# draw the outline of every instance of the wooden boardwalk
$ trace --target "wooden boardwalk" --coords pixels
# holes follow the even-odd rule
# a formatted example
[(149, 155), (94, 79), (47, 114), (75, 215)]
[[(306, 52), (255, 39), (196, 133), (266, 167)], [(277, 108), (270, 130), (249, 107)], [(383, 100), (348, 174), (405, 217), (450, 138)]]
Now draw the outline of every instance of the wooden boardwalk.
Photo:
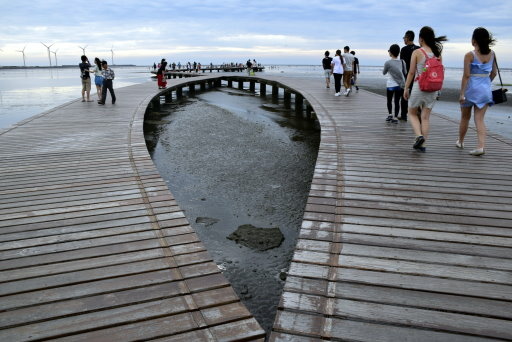
[(251, 339), (263, 340), (265, 333), (239, 299), (190, 226), (157, 171), (146, 149), (143, 133), (143, 117), (150, 100), (157, 94), (155, 82), (115, 90), (118, 104), (101, 106), (94, 103), (73, 102), (24, 122), (12, 129), (0, 133), (0, 305), (0, 341), (66, 340), (71, 341), (120, 341), (157, 339), (161, 341), (203, 340), (230, 341)]
[[(512, 141), (498, 136), (488, 137), (486, 155), (480, 158), (468, 155), (469, 148), (460, 151), (454, 147), (459, 124), (437, 114), (431, 117), (431, 134), (427, 144), (427, 154), (412, 150), (413, 134), (409, 124), (386, 124), (385, 98), (362, 91), (349, 97), (334, 97), (331, 91), (324, 90), (321, 80), (315, 82), (293, 79), (285, 83), (301, 93), (311, 104), (320, 120), (322, 129), (320, 149), (300, 236), (289, 272), (272, 335), (271, 341), (305, 341), (322, 340), (365, 341), (483, 341), (512, 340)], [(466, 147), (476, 145), (476, 135), (472, 130), (466, 140)]]
[[(323, 87), (323, 79), (278, 78), (258, 74), (250, 79), (295, 90), (314, 110), (322, 128), (320, 150), (300, 235), (270, 340), (275, 341), (512, 341), (512, 141), (496, 136), (489, 136), (486, 156), (477, 158), (455, 148), (457, 123), (434, 114), (426, 154), (412, 150), (413, 133), (408, 124), (385, 125), (385, 98), (362, 91), (349, 97), (337, 97)], [(262, 340), (264, 333), (243, 305), (196, 236), (156, 170), (146, 149), (142, 129), (144, 111), (157, 93), (156, 85), (151, 82), (117, 90), (118, 104), (101, 107), (94, 103), (71, 102), (0, 133), (0, 341), (54, 340), (115, 341), (148, 340), (169, 341), (221, 341)], [(232, 78), (226, 74), (201, 77), (199, 83)], [(189, 86), (195, 79), (171, 80), (168, 84)], [(477, 137), (471, 131), (465, 144), (470, 147)], [(238, 74), (233, 80), (245, 80)]]

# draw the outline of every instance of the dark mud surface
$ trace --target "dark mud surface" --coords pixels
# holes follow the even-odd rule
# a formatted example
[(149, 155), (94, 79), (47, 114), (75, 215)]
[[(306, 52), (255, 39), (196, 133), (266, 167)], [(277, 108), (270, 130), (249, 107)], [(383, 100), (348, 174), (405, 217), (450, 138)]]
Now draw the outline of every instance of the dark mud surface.
[(316, 159), (320, 136), (318, 122), (295, 117), (293, 113), (266, 99), (262, 99), (249, 92), (226, 88), (204, 92), (181, 102), (163, 106), (158, 113), (149, 113), (146, 117), (145, 133), (147, 144), (155, 164), (193, 227), (196, 231), (219, 267), (230, 281), (240, 297), (265, 330), (270, 331), (275, 316), (287, 269), (293, 253), (305, 206)]

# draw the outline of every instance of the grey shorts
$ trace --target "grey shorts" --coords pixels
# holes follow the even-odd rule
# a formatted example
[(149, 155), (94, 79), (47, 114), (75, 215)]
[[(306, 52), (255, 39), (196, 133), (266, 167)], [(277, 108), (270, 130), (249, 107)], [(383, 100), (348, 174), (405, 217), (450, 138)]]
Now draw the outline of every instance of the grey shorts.
[(331, 70), (329, 69), (324, 69), (324, 75), (326, 79), (330, 79), (331, 74)]
[(408, 107), (411, 108), (423, 107), (427, 108), (432, 109), (435, 103), (437, 96), (438, 91), (430, 92), (425, 92), (420, 90), (416, 80), (415, 82), (409, 98), (408, 101)]

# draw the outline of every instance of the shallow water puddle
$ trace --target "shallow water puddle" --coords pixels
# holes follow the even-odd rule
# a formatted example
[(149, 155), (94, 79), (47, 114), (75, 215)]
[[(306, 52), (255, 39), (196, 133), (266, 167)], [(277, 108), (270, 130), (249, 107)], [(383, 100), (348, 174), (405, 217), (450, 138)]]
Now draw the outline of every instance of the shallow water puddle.
[(267, 331), (271, 329), (285, 278), (284, 273), (287, 269), (291, 259), (300, 227), (317, 156), (320, 134), (317, 122), (297, 117), (291, 112), (251, 93), (234, 89), (224, 88), (206, 92), (174, 104), (162, 106), (158, 113), (151, 113), (146, 116), (145, 132), (148, 148), (157, 167), (186, 216), (216, 262), (253, 315)]

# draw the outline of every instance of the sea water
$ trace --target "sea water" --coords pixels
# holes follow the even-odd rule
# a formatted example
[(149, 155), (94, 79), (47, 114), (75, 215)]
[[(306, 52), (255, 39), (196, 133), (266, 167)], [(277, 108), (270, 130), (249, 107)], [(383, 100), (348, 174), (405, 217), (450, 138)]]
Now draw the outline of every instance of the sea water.
[[(6, 128), (15, 123), (50, 109), (81, 97), (81, 81), (79, 77), (79, 67), (74, 68), (46, 68), (24, 69), (0, 69), (0, 129)], [(486, 121), (489, 130), (512, 139), (512, 85), (509, 94), (509, 104), (497, 105), (489, 108), (486, 114)], [(263, 74), (276, 76), (280, 75), (288, 77), (303, 77), (320, 80), (318, 85), (322, 86), (323, 73), (321, 65), (271, 65), (266, 67)], [(118, 88), (144, 82), (151, 80), (150, 67), (145, 66), (131, 67), (114, 67), (116, 78), (113, 87)], [(369, 90), (385, 89), (386, 77), (382, 75), (383, 66), (366, 66), (362, 65), (359, 76), (359, 83), (364, 90), (366, 86)], [(434, 112), (446, 115), (457, 121), (460, 117), (460, 108), (455, 101), (442, 98), (434, 106)], [(444, 88), (448, 92), (454, 93), (459, 89), (462, 75), (462, 68), (446, 68)], [(512, 74), (512, 69), (501, 69), (501, 75), (504, 84), (512, 84)], [(93, 84), (90, 94), (95, 94), (96, 90)], [(499, 81), (497, 77), (492, 84), (498, 85)], [(383, 105), (383, 113), (386, 107), (384, 100)]]

